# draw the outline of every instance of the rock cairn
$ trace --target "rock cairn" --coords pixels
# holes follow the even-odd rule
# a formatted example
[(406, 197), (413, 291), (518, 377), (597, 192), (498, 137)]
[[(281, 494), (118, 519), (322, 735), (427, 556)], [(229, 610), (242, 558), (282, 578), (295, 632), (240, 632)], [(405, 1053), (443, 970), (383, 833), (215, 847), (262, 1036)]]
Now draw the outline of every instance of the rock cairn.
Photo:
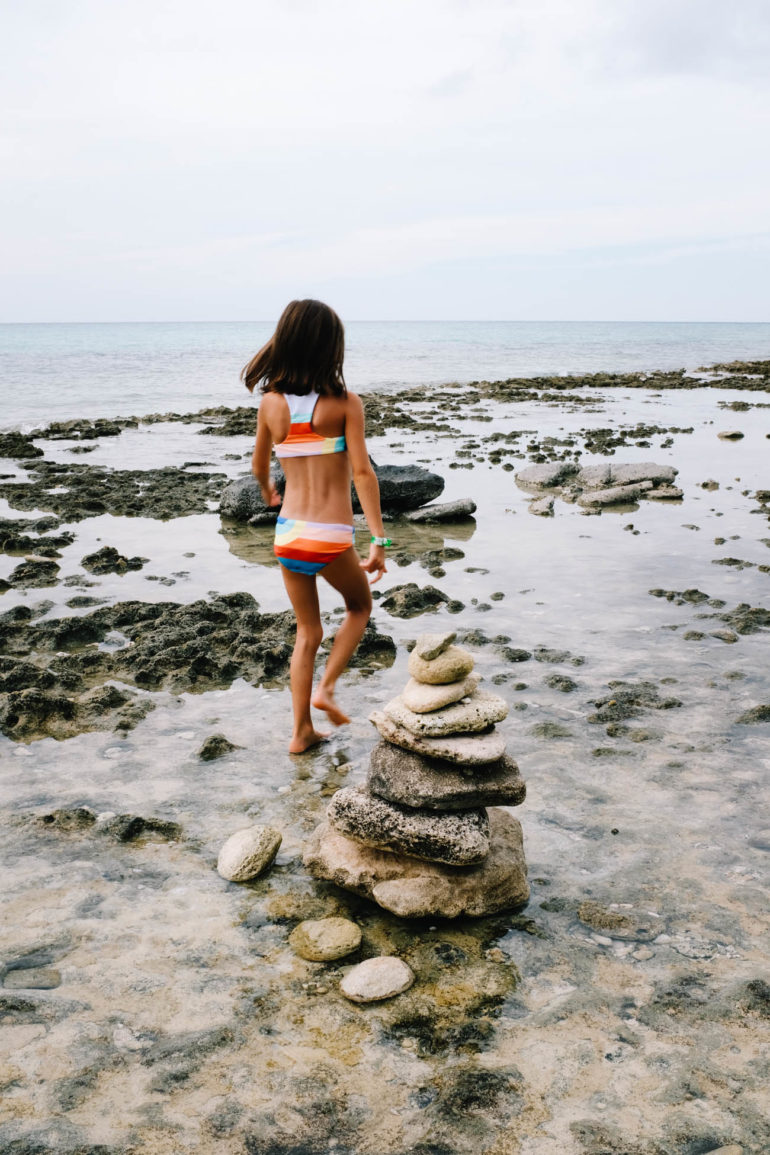
[(481, 916), (525, 905), (529, 895), (520, 823), (504, 808), (522, 804), (527, 789), (495, 726), (509, 713), (505, 700), (480, 688), (471, 653), (453, 644), (455, 633), (421, 635), (409, 657), (410, 679), (401, 694), (369, 717), (382, 739), (372, 752), (366, 786), (340, 789), (332, 798), (325, 819), (308, 841), (303, 861), (313, 875), (372, 899), (385, 909), (403, 917), (436, 917)]

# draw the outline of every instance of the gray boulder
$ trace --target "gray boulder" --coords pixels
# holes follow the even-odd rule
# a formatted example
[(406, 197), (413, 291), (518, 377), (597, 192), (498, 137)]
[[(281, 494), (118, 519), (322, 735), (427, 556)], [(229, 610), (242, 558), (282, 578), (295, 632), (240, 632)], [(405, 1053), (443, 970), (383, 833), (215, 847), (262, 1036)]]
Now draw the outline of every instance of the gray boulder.
[(383, 742), (377, 745), (371, 755), (367, 783), (370, 792), (401, 806), (445, 811), (484, 806), (518, 806), (525, 800), (526, 786), (512, 757), (504, 755), (499, 761), (471, 769), (424, 757)]
[(516, 473), (516, 482), (526, 488), (542, 489), (556, 487), (563, 484), (578, 471), (578, 467), (571, 462), (556, 462), (530, 466)]
[(327, 809), (327, 820), (336, 831), (367, 846), (425, 860), (452, 865), (471, 865), (483, 860), (489, 851), (488, 822), (486, 811), (479, 808), (447, 814), (405, 808), (369, 793), (366, 789), (346, 787), (336, 792)]
[(649, 482), (654, 486), (663, 484), (670, 485), (674, 480), (678, 471), (672, 466), (647, 462), (630, 464), (606, 463), (582, 467), (574, 481), (582, 489), (606, 489)]
[(221, 494), (219, 511), (222, 516), (241, 522), (257, 524), (274, 522), (279, 514), (279, 507), (271, 508), (267, 506), (262, 497), (258, 483), (252, 475), (247, 474), (227, 484)]
[(466, 498), (444, 503), (429, 505), (406, 514), (406, 520), (417, 523), (434, 523), (449, 522), (470, 517), (476, 512), (477, 506), (472, 499)]

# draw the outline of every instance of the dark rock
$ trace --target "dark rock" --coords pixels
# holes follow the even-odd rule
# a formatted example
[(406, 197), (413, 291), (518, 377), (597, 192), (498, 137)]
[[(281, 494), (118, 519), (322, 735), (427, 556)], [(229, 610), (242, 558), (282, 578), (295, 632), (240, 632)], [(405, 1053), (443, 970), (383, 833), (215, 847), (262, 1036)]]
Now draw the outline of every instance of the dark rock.
[(524, 802), (526, 786), (519, 774), (517, 763), (508, 754), (498, 761), (471, 769), (424, 757), (382, 741), (377, 745), (371, 755), (367, 783), (370, 792), (401, 806), (434, 810), (461, 810), (484, 806), (516, 806)]
[(140, 570), (149, 559), (137, 556), (130, 558), (123, 556), (114, 547), (105, 546), (93, 553), (85, 556), (81, 559), (81, 563), (85, 569), (94, 574), (104, 574), (111, 573), (122, 574), (130, 570)]
[(210, 735), (203, 743), (198, 752), (198, 758), (203, 761), (213, 761), (241, 747), (231, 742), (221, 733)]
[[(264, 502), (259, 485), (251, 473), (228, 483), (222, 491), (219, 510), (221, 516), (241, 522), (249, 522), (253, 524), (266, 524), (275, 521), (280, 511), (279, 507), (271, 508)], [(279, 477), (274, 473), (273, 480), (277, 483)], [(280, 481), (284, 482), (282, 472)]]
[(567, 675), (553, 674), (548, 676), (544, 680), (545, 684), (551, 688), (566, 693), (574, 691), (578, 688), (578, 684)]
[(435, 587), (429, 585), (422, 588), (418, 587), (416, 583), (409, 583), (404, 585), (392, 587), (387, 592), (387, 596), (381, 600), (380, 606), (393, 616), (401, 618), (410, 618), (426, 612), (435, 610), (440, 605), (448, 603), (449, 599), (447, 595)]
[(770, 704), (762, 704), (754, 707), (741, 714), (736, 720), (736, 724), (740, 724), (744, 725), (770, 722)]
[(100, 823), (97, 829), (99, 834), (113, 838), (120, 842), (128, 842), (133, 841), (143, 835), (155, 834), (162, 838), (172, 841), (178, 840), (182, 834), (182, 827), (175, 822), (129, 814), (122, 814)]
[(20, 588), (41, 588), (56, 585), (59, 572), (59, 565), (54, 561), (38, 557), (29, 559), (21, 563), (13, 570), (8, 579), (8, 583), (11, 587)]
[(655, 683), (643, 681), (636, 684), (619, 681), (613, 681), (608, 684), (613, 693), (592, 703), (597, 707), (596, 712), (589, 715), (587, 720), (590, 724), (616, 722), (635, 717), (649, 709), (667, 709), (681, 707), (682, 701), (673, 697), (662, 698)]
[(62, 808), (42, 816), (39, 821), (44, 826), (65, 832), (81, 831), (92, 827), (97, 817), (92, 809), (84, 807)]
[(0, 434), (0, 458), (21, 459), (31, 459), (43, 456), (43, 451), (32, 443), (30, 436), (18, 432), (13, 431)]

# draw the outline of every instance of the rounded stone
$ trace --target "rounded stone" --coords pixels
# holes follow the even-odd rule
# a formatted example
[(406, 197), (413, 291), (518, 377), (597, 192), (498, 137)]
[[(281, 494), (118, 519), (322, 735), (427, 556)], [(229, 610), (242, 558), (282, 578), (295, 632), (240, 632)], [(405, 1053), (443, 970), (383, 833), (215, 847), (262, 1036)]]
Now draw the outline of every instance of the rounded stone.
[(407, 708), (416, 713), (427, 713), (444, 707), (462, 699), (473, 692), (478, 685), (480, 678), (479, 674), (473, 673), (466, 678), (457, 682), (440, 685), (432, 685), (418, 682), (414, 679), (410, 678), (401, 694), (401, 698)]
[(298, 955), (310, 961), (329, 961), (341, 958), (349, 954), (360, 946), (362, 935), (361, 929), (350, 920), (340, 917), (331, 917), (322, 919), (302, 921), (289, 936), (289, 944)]
[(359, 1003), (367, 1003), (388, 999), (406, 991), (415, 982), (415, 976), (410, 967), (399, 958), (392, 956), (382, 956), (368, 959), (352, 968), (341, 982), (340, 989), (343, 995), (352, 1001)]
[(278, 830), (268, 826), (256, 825), (237, 832), (230, 837), (221, 848), (217, 864), (218, 873), (228, 881), (241, 882), (257, 877), (272, 863), (281, 844), (282, 836)]
[(408, 664), (409, 673), (416, 681), (434, 685), (454, 682), (465, 678), (473, 671), (474, 659), (468, 651), (454, 645), (450, 646), (430, 661), (420, 658), (415, 650), (410, 654)]

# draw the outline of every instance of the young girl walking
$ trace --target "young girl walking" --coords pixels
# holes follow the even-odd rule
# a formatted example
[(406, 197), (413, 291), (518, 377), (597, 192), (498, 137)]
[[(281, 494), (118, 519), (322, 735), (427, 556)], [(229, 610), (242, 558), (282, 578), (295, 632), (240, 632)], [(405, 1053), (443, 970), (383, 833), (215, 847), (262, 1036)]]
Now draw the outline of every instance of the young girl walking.
[[(363, 406), (358, 396), (348, 391), (343, 378), (344, 328), (335, 311), (317, 300), (292, 301), (284, 311), (271, 338), (246, 366), (241, 376), (250, 392), (261, 383), (262, 396), (251, 468), (269, 507), (282, 503), (270, 476), (271, 448), (280, 460), (287, 482), (276, 530), (274, 549), (297, 621), (296, 640), (290, 667), (294, 725), (288, 751), (299, 754), (328, 735), (314, 730), (310, 705), (324, 712), (335, 726), (351, 721), (335, 702), (335, 685), (362, 637), (371, 613), (372, 600), (369, 585), (386, 573), (383, 529), (378, 483), (365, 446)], [(316, 580), (319, 574), (344, 597), (346, 612), (319, 683), (313, 692), (314, 662), (323, 637)], [(353, 546), (352, 479), (372, 537), (368, 558), (361, 562)]]

